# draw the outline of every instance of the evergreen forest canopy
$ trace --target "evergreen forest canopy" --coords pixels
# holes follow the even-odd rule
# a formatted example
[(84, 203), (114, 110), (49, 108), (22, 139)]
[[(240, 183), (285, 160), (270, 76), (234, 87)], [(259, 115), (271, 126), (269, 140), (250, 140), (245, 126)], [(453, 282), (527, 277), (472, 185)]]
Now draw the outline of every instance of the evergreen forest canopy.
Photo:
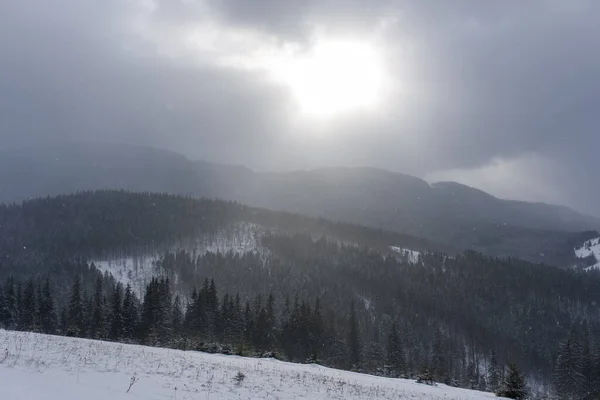
[[(157, 194), (104, 191), (32, 200), (19, 205), (0, 205), (0, 327), (176, 347), (247, 354), (273, 354), (293, 361), (312, 362), (392, 376), (416, 377), (430, 374), (433, 379), (454, 385), (500, 391), (504, 366), (513, 362), (533, 380), (544, 384), (563, 398), (598, 398), (600, 370), (600, 273), (573, 272), (513, 259), (496, 259), (473, 252), (447, 255), (436, 245), (405, 235), (247, 207), (237, 203)], [(218, 232), (223, 227), (239, 222), (256, 223), (264, 228), (259, 251), (193, 254), (185, 249), (166, 251), (159, 260), (160, 274), (147, 282), (142, 298), (113, 278), (96, 270), (90, 261), (100, 254), (133, 251), (195, 235)], [(387, 250), (392, 245), (423, 251), (417, 264)], [(516, 380), (513, 368), (506, 374)]]

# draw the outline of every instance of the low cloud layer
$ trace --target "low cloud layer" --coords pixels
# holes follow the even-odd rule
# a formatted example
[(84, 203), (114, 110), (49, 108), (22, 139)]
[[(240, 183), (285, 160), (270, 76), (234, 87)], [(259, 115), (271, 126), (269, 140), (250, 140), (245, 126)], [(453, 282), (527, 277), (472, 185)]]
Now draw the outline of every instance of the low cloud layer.
[[(0, 3), (0, 138), (5, 148), (70, 139), (135, 143), (167, 148), (194, 158), (246, 165), (259, 169), (285, 170), (332, 165), (372, 165), (433, 179), (450, 179), (475, 185), (503, 197), (562, 203), (597, 215), (595, 172), (600, 141), (597, 107), (600, 102), (600, 54), (597, 50), (600, 33), (600, 4), (594, 0), (510, 2), (447, 1), (312, 1), (300, 2), (220, 0), (107, 0), (61, 0), (49, 3), (39, 0), (10, 0)], [(390, 89), (380, 113), (357, 112), (324, 121), (302, 119), (290, 88), (272, 76), (269, 66), (290, 48), (301, 54), (322, 38), (367, 40), (381, 51)]]

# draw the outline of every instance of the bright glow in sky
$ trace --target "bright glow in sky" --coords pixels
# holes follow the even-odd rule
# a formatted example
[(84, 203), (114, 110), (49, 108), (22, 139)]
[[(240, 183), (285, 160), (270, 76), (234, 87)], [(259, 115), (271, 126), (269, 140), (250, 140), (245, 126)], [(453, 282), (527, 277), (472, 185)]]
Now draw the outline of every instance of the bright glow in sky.
[(323, 41), (317, 43), (311, 50), (304, 54), (298, 54), (287, 58), (282, 62), (275, 62), (269, 67), (279, 79), (289, 86), (303, 114), (319, 117), (330, 117), (350, 111), (376, 109), (381, 99), (384, 80), (384, 70), (382, 60), (375, 48), (366, 43), (347, 41)]
[[(383, 94), (385, 85), (390, 86), (391, 82), (386, 77), (382, 52), (377, 46), (367, 40), (328, 37), (324, 36), (307, 45), (291, 41), (281, 42), (263, 34), (242, 29), (228, 29), (217, 24), (210, 23), (194, 27), (186, 34), (187, 42), (195, 54), (204, 56), (209, 55), (217, 65), (254, 71), (264, 71), (279, 84), (289, 88), (294, 100), (303, 116), (322, 118), (338, 117), (353, 111), (379, 111), (384, 104)], [(164, 51), (173, 53), (174, 49), (172, 45), (167, 44)]]

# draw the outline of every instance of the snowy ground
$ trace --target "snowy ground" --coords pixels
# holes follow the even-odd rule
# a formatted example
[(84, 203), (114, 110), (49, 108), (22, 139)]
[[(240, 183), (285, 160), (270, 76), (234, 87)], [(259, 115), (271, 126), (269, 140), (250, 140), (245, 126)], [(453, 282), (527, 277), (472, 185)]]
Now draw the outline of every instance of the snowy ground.
[(251, 251), (266, 253), (266, 249), (261, 246), (260, 239), (265, 229), (258, 225), (249, 223), (239, 223), (227, 229), (223, 229), (215, 235), (192, 238), (187, 239), (163, 249), (159, 249), (146, 254), (130, 255), (92, 260), (98, 271), (110, 273), (116, 280), (121, 282), (125, 285), (130, 284), (138, 296), (142, 297), (146, 286), (153, 277), (161, 276), (162, 272), (156, 264), (158, 260), (162, 258), (167, 251), (176, 252), (184, 249), (195, 257), (209, 252), (214, 253), (226, 253), (230, 251), (240, 254)]
[(584, 258), (589, 256), (590, 254), (594, 255), (597, 262), (593, 265), (586, 267), (585, 270), (600, 269), (600, 238), (596, 238), (587, 241), (583, 243), (583, 245), (579, 248), (574, 249), (576, 257), (579, 258)]
[[(29, 333), (4, 331), (0, 329), (0, 400), (104, 400), (143, 399), (154, 400), (267, 399), (385, 399), (480, 400), (496, 398), (493, 394), (449, 387), (443, 385), (435, 386), (422, 385), (409, 380), (382, 378), (312, 365), (291, 364), (271, 359), (258, 359), (180, 351)], [(233, 380), (238, 372), (245, 374), (245, 378), (239, 385)], [(132, 377), (138, 379), (127, 393)]]
[(395, 252), (398, 253), (403, 257), (404, 257), (407, 262), (411, 264), (415, 264), (419, 262), (419, 260), (420, 252), (395, 246), (390, 246), (390, 249)]

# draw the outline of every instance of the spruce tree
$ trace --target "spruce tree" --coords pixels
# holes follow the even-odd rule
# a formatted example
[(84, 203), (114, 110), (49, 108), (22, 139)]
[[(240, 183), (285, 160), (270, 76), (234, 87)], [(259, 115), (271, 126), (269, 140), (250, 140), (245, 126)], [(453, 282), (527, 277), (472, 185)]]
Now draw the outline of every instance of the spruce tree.
[(172, 322), (173, 321), (172, 298), (170, 287), (170, 282), (166, 277), (160, 280), (158, 287), (158, 311), (156, 318), (158, 322), (158, 331), (160, 342), (163, 346), (169, 343), (173, 335)]
[(112, 340), (117, 340), (121, 339), (124, 335), (124, 326), (123, 303), (123, 287), (121, 283), (115, 285), (113, 290), (110, 303), (111, 315), (110, 314), (111, 321), (110, 325), (109, 338)]
[(228, 293), (223, 294), (222, 305), (220, 312), (221, 318), (222, 331), (219, 339), (221, 342), (231, 344), (232, 333), (233, 309), (233, 301), (230, 297)]
[(43, 333), (52, 334), (56, 332), (58, 327), (58, 320), (55, 308), (53, 296), (51, 290), (50, 280), (51, 279), (47, 278), (41, 291), (41, 297), (39, 300), (39, 304), (40, 326)]
[(137, 335), (138, 329), (138, 315), (137, 300), (135, 295), (132, 290), (131, 285), (128, 283), (126, 287), (123, 302), (123, 337), (130, 341), (134, 339)]
[(319, 362), (323, 352), (325, 327), (321, 309), (321, 302), (319, 297), (317, 297), (312, 311), (310, 317), (309, 337), (310, 349), (310, 360), (315, 363)]
[(232, 324), (233, 328), (233, 339), (234, 343), (240, 343), (243, 341), (244, 329), (244, 321), (242, 311), (241, 299), (238, 292), (233, 303), (233, 320)]
[(14, 280), (12, 277), (8, 277), (4, 285), (4, 327), (7, 329), (16, 329), (18, 321), (17, 299)]
[(23, 299), (23, 293), (22, 286), (21, 282), (17, 282), (15, 286), (15, 315), (14, 319), (15, 323), (15, 329), (22, 329), (20, 326), (22, 321)]
[(219, 333), (219, 311), (218, 296), (217, 291), (214, 280), (212, 278), (206, 292), (205, 303), (205, 309), (207, 328), (206, 334), (210, 340), (215, 340)]
[(172, 325), (173, 332), (181, 333), (183, 327), (184, 317), (182, 309), (182, 303), (179, 295), (176, 295), (173, 302), (172, 315), (171, 319), (172, 319), (171, 325)]
[(93, 332), (92, 327), (94, 323), (94, 300), (93, 296), (88, 296), (87, 292), (85, 289), (82, 296), (83, 300), (83, 323), (81, 329), (80, 336), (86, 338), (93, 338), (92, 334)]
[(600, 398), (600, 335), (597, 334), (593, 336), (594, 340), (591, 346), (590, 367), (591, 385), (590, 392), (590, 396), (592, 399), (596, 399)]
[(160, 298), (159, 283), (156, 278), (152, 278), (146, 287), (141, 309), (139, 329), (139, 337), (142, 342), (149, 345), (157, 345), (160, 339), (158, 330), (159, 322), (159, 316)]
[(388, 337), (387, 362), (391, 377), (399, 377), (403, 375), (404, 371), (404, 355), (402, 343), (400, 336), (398, 332), (396, 324), (392, 324)]
[(29, 279), (27, 283), (23, 292), (20, 313), (20, 318), (19, 329), (26, 331), (33, 331), (37, 325), (35, 320), (37, 315), (36, 306), (35, 288), (33, 280)]
[(38, 332), (42, 332), (41, 324), (42, 314), (42, 307), (41, 303), (42, 299), (42, 289), (41, 284), (37, 281), (36, 289), (35, 302), (36, 300), (35, 306), (35, 310), (36, 310), (34, 318), (35, 322), (34, 323), (35, 326), (34, 331)]
[(63, 335), (64, 336), (68, 336), (69, 334), (69, 324), (68, 311), (68, 307), (66, 306), (64, 307), (63, 307), (60, 313), (60, 317), (59, 321), (58, 330), (59, 334)]
[(84, 325), (84, 304), (81, 289), (81, 279), (79, 274), (76, 274), (72, 285), (68, 308), (67, 327), (67, 336), (79, 336), (83, 333)]
[(376, 327), (371, 334), (371, 339), (368, 344), (365, 352), (363, 365), (365, 366), (366, 372), (377, 375), (382, 375), (384, 371), (382, 361), (385, 358), (383, 348), (381, 344), (380, 336), (379, 332)]
[(358, 321), (356, 313), (354, 301), (353, 300), (350, 310), (348, 336), (348, 343), (350, 355), (350, 367), (352, 370), (359, 371), (360, 369), (361, 355), (361, 344), (359, 334), (359, 330)]
[(582, 372), (582, 353), (581, 346), (574, 331), (572, 331), (567, 339), (560, 344), (555, 367), (555, 378), (556, 392), (561, 398), (568, 399), (576, 397), (581, 388), (585, 385), (585, 377)]
[(173, 301), (172, 313), (171, 318), (171, 329), (173, 330), (172, 339), (171, 339), (177, 348), (181, 348), (185, 349), (187, 345), (184, 341), (184, 327), (183, 329), (184, 318), (182, 306), (180, 296), (176, 295)]
[(492, 350), (490, 358), (490, 361), (487, 373), (487, 386), (489, 391), (495, 392), (499, 389), (500, 377), (500, 369), (498, 363), (496, 352), (495, 350)]
[(196, 287), (194, 287), (191, 297), (185, 312), (184, 322), (184, 326), (188, 334), (189, 335), (194, 336), (197, 332), (196, 317), (198, 313), (197, 309), (198, 305), (198, 292)]
[(445, 338), (443, 334), (439, 328), (437, 328), (434, 334), (432, 350), (432, 371), (434, 379), (437, 381), (445, 383), (449, 383), (449, 377), (446, 342)]
[(528, 393), (527, 390), (524, 376), (515, 364), (509, 364), (507, 376), (503, 382), (501, 389), (497, 394), (502, 397), (513, 399), (522, 400), (526, 399)]
[(247, 347), (252, 344), (253, 338), (255, 335), (255, 323), (249, 301), (246, 301), (244, 309), (243, 322), (243, 328), (244, 326), (243, 335), (245, 347)]
[(4, 292), (4, 288), (0, 285), (0, 328), (5, 328), (7, 320), (8, 320), (8, 309), (6, 299)]
[(275, 298), (271, 292), (268, 297), (265, 310), (266, 324), (266, 328), (264, 333), (263, 342), (264, 347), (268, 350), (272, 350), (276, 343), (277, 334), (276, 329), (275, 302)]
[(593, 374), (593, 369), (592, 352), (590, 340), (590, 335), (587, 324), (584, 324), (581, 339), (581, 352), (580, 371), (583, 377), (583, 384), (579, 387), (578, 394), (582, 399), (587, 399), (592, 397), (594, 382), (596, 378)]
[(107, 337), (107, 324), (106, 305), (103, 288), (103, 281), (101, 277), (97, 277), (94, 290), (91, 320), (91, 325), (89, 334), (91, 338), (99, 339), (103, 339)]

